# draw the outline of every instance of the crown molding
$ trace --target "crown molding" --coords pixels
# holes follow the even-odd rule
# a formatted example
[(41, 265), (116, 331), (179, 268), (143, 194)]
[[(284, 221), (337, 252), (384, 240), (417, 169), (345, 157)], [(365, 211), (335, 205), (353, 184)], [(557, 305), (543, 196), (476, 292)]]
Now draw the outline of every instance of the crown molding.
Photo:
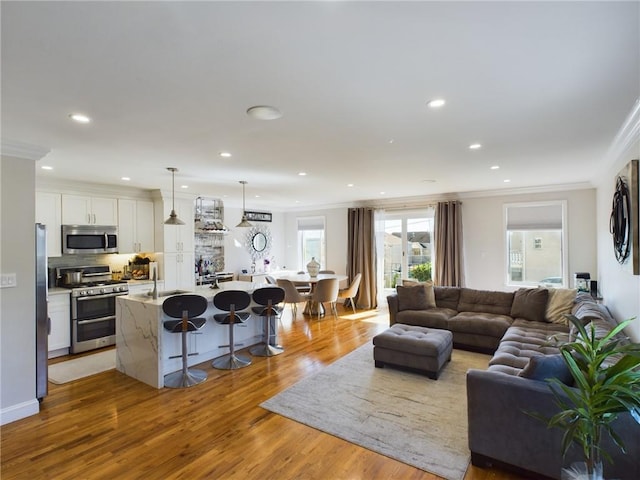
[(0, 154), (3, 156), (8, 156), (36, 161), (40, 160), (50, 152), (50, 149), (39, 146), (6, 139), (2, 139), (0, 143)]
[(635, 103), (614, 139), (605, 157), (606, 164), (610, 165), (619, 160), (622, 155), (632, 147), (635, 143), (640, 142), (640, 99), (636, 99)]

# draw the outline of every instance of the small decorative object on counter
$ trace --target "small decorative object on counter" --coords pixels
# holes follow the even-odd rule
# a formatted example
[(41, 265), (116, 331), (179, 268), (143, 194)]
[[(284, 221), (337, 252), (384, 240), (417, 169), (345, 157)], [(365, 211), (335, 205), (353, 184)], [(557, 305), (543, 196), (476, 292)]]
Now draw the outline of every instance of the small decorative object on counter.
[(149, 269), (150, 259), (139, 255), (136, 255), (132, 261), (131, 260), (129, 266), (131, 274), (131, 277), (135, 280), (149, 279)]
[(312, 257), (311, 261), (307, 264), (307, 270), (310, 276), (313, 277), (317, 277), (319, 273), (320, 267), (320, 263), (315, 260), (315, 257)]

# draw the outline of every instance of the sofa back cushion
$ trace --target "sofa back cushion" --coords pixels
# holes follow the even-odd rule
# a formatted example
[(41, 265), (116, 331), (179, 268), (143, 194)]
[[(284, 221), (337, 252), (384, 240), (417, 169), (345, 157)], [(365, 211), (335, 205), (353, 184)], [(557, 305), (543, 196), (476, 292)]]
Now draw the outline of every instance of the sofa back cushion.
[(461, 288), (457, 287), (434, 287), (434, 291), (436, 303), (437, 307), (442, 308), (446, 308), (457, 311), (459, 302)]
[(479, 312), (506, 315), (510, 315), (512, 305), (514, 296), (513, 292), (503, 292), (479, 290), (465, 288), (460, 289), (460, 297), (456, 310), (460, 312)]
[(568, 325), (568, 321), (564, 315), (571, 313), (577, 293), (577, 289), (552, 288), (548, 290), (549, 296), (545, 314), (546, 321), (553, 323)]
[(548, 300), (548, 290), (544, 288), (521, 288), (515, 292), (511, 312), (512, 318), (520, 318), (532, 321), (541, 322), (545, 321), (545, 316)]
[(426, 295), (427, 299), (428, 308), (436, 308), (436, 303), (435, 296), (433, 284), (431, 281), (421, 282), (413, 280), (409, 280), (403, 279), (402, 282), (402, 286), (422, 286), (425, 290)]
[(402, 286), (400, 285), (396, 287), (398, 302), (398, 311), (411, 310), (423, 310), (432, 308), (428, 301), (426, 290), (423, 285), (409, 286)]

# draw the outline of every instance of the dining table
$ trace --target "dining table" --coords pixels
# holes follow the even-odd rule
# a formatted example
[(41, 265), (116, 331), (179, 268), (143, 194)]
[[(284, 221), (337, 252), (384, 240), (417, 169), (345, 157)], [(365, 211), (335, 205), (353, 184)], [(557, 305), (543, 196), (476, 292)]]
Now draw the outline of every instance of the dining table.
[[(310, 285), (311, 289), (310, 295), (312, 295), (318, 280), (336, 278), (339, 283), (348, 279), (348, 276), (344, 274), (335, 274), (321, 273), (316, 276), (312, 276), (307, 273), (288, 271), (283, 271), (281, 272), (273, 272), (269, 274), (277, 279), (285, 279), (289, 280), (295, 285)], [(321, 317), (325, 315), (325, 309), (323, 303), (308, 300), (303, 311), (303, 315), (316, 316), (320, 315)]]

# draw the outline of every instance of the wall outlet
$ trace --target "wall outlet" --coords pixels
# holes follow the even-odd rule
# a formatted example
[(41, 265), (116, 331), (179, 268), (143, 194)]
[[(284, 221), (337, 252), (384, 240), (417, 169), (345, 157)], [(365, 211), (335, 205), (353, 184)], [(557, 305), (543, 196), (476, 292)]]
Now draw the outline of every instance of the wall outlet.
[(17, 278), (16, 273), (10, 273), (6, 274), (0, 274), (0, 288), (5, 288), (16, 287), (17, 285)]

